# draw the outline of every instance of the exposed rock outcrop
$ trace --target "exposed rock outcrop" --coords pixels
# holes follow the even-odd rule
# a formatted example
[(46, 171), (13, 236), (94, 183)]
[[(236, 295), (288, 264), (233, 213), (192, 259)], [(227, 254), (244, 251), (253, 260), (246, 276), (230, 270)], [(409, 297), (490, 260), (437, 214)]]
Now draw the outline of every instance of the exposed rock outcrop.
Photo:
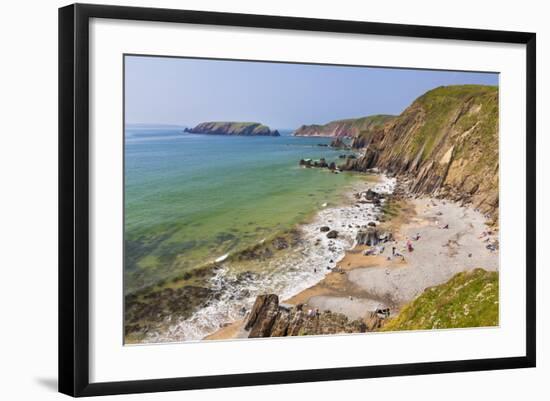
[(377, 246), (380, 241), (378, 230), (374, 227), (369, 227), (363, 230), (359, 230), (356, 236), (356, 241), (358, 245)]
[(174, 289), (169, 287), (156, 291), (152, 291), (146, 290), (125, 296), (125, 335), (143, 336), (149, 331), (158, 328), (164, 319), (169, 317), (188, 318), (196, 310), (205, 306), (208, 301), (216, 296), (212, 290), (204, 287), (189, 285)]
[(359, 118), (338, 120), (322, 125), (315, 124), (311, 125), (303, 125), (294, 131), (292, 135), (299, 136), (309, 136), (332, 137), (356, 137), (362, 132), (367, 132), (380, 127), (385, 123), (391, 120), (395, 116), (385, 115), (375, 115)]
[[(331, 166), (327, 163), (325, 158), (322, 158), (318, 160), (306, 159), (302, 159), (299, 161), (299, 165), (305, 167), (309, 168), (313, 167), (324, 168), (328, 168)], [(336, 167), (335, 163), (331, 162), (332, 165), (334, 170)]]
[(250, 330), (249, 337), (267, 337), (271, 336), (273, 326), (279, 314), (279, 301), (277, 295), (269, 294), (271, 295), (261, 295), (257, 297), (250, 313), (249, 318), (245, 326), (245, 330)]
[(256, 122), (203, 122), (192, 128), (186, 128), (184, 132), (199, 134), (219, 135), (240, 136), (281, 136), (277, 130), (272, 130), (266, 126)]
[(356, 159), (348, 159), (339, 168), (343, 170), (365, 171), (375, 168), (410, 179), (408, 191), (414, 194), (427, 194), (472, 204), (476, 208), (492, 216), (496, 224), (498, 217), (499, 145), (498, 132), (498, 87), (475, 85), (439, 87), (428, 92), (419, 98), (400, 115), (372, 133), (365, 141), (354, 145), (364, 147), (363, 156)]
[(338, 149), (347, 149), (350, 147), (340, 138), (342, 137), (337, 137), (331, 141), (330, 146), (330, 147)]
[(283, 305), (279, 304), (277, 295), (270, 294), (258, 296), (245, 324), (245, 328), (249, 333), (248, 338), (293, 336), (308, 335), (321, 335), (345, 333), (362, 333), (379, 329), (382, 325), (384, 318), (374, 312), (365, 312), (365, 319), (351, 320), (342, 314), (328, 311), (321, 312), (309, 309), (307, 311), (304, 305)]

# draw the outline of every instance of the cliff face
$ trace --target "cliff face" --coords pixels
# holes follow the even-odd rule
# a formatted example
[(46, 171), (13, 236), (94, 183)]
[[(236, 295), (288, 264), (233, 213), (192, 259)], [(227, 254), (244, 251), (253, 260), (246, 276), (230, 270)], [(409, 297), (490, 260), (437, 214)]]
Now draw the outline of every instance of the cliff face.
[(428, 92), (419, 98), (399, 116), (364, 138), (364, 143), (354, 143), (355, 147), (365, 147), (364, 155), (357, 159), (349, 159), (340, 167), (344, 170), (364, 171), (376, 167), (391, 173), (409, 177), (409, 190), (414, 193), (423, 193), (471, 203), (485, 213), (489, 213), (496, 223), (498, 216), (499, 151), (498, 128), (498, 88), (492, 86), (470, 85), (438, 87)]
[(281, 136), (277, 130), (272, 130), (268, 127), (259, 123), (253, 122), (203, 122), (192, 128), (185, 128), (185, 132), (200, 134), (220, 135), (243, 136)]
[(323, 125), (303, 125), (292, 133), (295, 136), (309, 136), (332, 137), (355, 137), (364, 132), (369, 132), (376, 128), (380, 128), (385, 123), (393, 118), (393, 116), (385, 115), (375, 115), (354, 119), (336, 120)]

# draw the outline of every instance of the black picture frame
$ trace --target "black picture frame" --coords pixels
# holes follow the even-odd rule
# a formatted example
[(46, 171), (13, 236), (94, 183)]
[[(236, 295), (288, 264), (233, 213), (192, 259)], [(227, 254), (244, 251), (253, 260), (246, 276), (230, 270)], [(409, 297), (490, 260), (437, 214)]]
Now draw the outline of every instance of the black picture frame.
[[(97, 5), (74, 4), (59, 9), (59, 343), (59, 391), (72, 396), (87, 396), (227, 387), (412, 375), (534, 367), (536, 363), (536, 258), (536, 169), (536, 33), (408, 25), (229, 13)], [(526, 355), (518, 357), (451, 361), (274, 372), (95, 383), (89, 382), (89, 181), (88, 177), (89, 169), (89, 82), (88, 78), (89, 44), (89, 23), (91, 18), (150, 21), (326, 32), (510, 43), (526, 45), (526, 145), (527, 155), (526, 200), (527, 204), (526, 227), (527, 240), (526, 277)]]

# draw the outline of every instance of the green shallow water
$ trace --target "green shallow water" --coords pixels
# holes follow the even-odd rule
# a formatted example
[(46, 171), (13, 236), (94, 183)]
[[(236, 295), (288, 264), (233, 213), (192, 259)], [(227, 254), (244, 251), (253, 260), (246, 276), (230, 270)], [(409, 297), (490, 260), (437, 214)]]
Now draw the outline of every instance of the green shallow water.
[(343, 191), (361, 177), (351, 174), (332, 174), (325, 170), (299, 168), (298, 161), (302, 158), (336, 160), (342, 152), (316, 145), (331, 142), (328, 138), (276, 137), (231, 137), (185, 134), (173, 129), (127, 129), (125, 145), (125, 291), (129, 292), (212, 261), (225, 254), (243, 249), (279, 232), (305, 221), (326, 202), (337, 202)]

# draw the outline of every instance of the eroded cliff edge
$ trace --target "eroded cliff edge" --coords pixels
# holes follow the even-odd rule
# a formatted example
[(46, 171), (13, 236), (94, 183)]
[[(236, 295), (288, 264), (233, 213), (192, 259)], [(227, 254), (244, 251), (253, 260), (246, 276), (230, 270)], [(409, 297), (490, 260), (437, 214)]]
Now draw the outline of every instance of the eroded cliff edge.
[(364, 149), (363, 156), (356, 159), (347, 159), (340, 169), (345, 170), (364, 171), (375, 168), (408, 178), (408, 189), (411, 193), (432, 195), (471, 204), (491, 217), (493, 225), (498, 223), (499, 187), (499, 148), (498, 127), (499, 121), (498, 86), (461, 85), (455, 86), (438, 87), (426, 93), (417, 99), (398, 117), (389, 121), (378, 129), (362, 133), (356, 137), (352, 146)]

